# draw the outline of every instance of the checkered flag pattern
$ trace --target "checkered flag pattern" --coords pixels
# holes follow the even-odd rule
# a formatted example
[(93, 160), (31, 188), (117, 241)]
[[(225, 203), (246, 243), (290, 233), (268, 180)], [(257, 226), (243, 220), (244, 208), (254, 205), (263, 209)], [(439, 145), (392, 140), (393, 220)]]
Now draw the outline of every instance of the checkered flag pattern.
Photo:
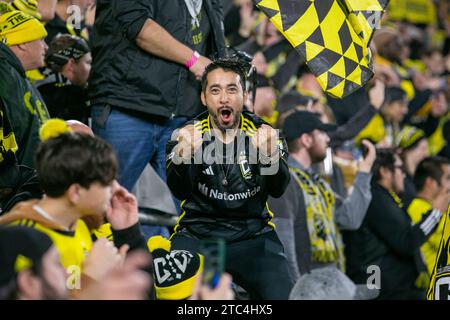
[(334, 97), (341, 98), (360, 88), (373, 77), (371, 52), (368, 47), (374, 31), (389, 0), (254, 0), (256, 4), (270, 19), (277, 28), (296, 49), (305, 60), (310, 70), (314, 73), (323, 89), (326, 93)]

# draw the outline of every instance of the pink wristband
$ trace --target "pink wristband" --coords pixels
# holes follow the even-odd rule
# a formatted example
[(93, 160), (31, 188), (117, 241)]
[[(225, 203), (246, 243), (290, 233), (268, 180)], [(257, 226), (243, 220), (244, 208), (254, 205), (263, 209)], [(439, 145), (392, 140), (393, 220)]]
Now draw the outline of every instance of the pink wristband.
[(200, 54), (196, 51), (194, 51), (193, 55), (191, 57), (185, 64), (185, 66), (189, 69), (195, 64), (200, 56)]

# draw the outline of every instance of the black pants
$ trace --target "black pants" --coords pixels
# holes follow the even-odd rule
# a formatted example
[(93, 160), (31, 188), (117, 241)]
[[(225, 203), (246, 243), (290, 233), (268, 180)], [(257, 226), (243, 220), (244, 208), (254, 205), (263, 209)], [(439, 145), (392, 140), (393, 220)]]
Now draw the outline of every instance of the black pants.
[[(227, 244), (226, 247), (226, 272), (230, 273), (233, 277), (233, 282), (245, 289), (252, 299), (275, 300), (287, 300), (293, 285), (288, 269), (287, 259), (284, 253), (284, 249), (275, 231), (271, 231), (246, 240)], [(174, 234), (171, 239), (172, 243), (172, 249), (178, 250), (198, 251), (200, 241), (184, 232)]]

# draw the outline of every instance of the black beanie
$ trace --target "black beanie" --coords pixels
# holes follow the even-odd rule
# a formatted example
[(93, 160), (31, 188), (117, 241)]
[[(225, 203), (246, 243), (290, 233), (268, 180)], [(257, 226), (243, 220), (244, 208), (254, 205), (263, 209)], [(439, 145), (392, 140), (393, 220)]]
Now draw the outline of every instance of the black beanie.
[(0, 287), (1, 287), (9, 283), (20, 272), (25, 269), (39, 268), (42, 258), (52, 245), (52, 242), (47, 235), (34, 229), (25, 227), (13, 226), (9, 227), (0, 227)]

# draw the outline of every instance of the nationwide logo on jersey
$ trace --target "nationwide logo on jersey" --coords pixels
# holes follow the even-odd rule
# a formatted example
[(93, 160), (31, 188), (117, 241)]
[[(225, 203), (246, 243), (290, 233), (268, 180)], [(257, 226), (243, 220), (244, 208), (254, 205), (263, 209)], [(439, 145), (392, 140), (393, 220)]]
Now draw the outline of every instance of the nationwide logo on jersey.
[(372, 62), (372, 56), (369, 47), (374, 30), (378, 27), (381, 16), (389, 0), (253, 0), (256, 4), (269, 18), (275, 26), (300, 54), (304, 59), (325, 92), (332, 96), (340, 98), (346, 96), (366, 84), (373, 77)]
[(218, 200), (235, 201), (243, 200), (251, 198), (255, 196), (261, 191), (261, 186), (257, 186), (252, 189), (247, 189), (240, 192), (234, 193), (222, 192), (221, 190), (210, 188), (206, 184), (198, 183), (198, 190), (204, 195), (210, 198)]

